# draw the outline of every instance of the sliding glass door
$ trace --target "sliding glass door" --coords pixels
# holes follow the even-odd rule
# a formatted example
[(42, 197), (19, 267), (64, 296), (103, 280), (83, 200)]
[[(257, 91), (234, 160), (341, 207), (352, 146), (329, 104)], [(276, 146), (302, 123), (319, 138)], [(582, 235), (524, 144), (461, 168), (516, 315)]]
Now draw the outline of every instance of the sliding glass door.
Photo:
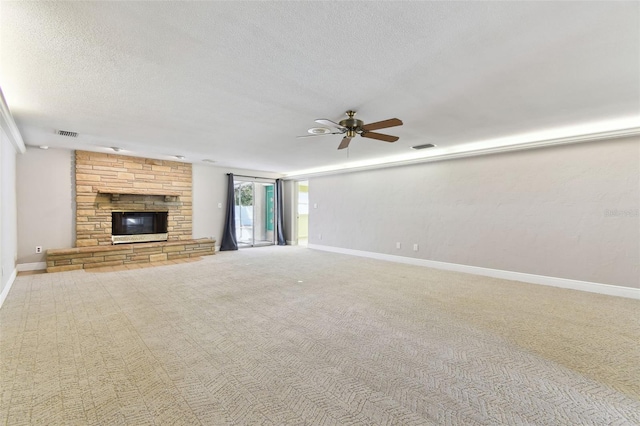
[(235, 180), (234, 185), (235, 198), (236, 234), (239, 247), (248, 247), (264, 245), (273, 245), (275, 242), (275, 182), (249, 181)]

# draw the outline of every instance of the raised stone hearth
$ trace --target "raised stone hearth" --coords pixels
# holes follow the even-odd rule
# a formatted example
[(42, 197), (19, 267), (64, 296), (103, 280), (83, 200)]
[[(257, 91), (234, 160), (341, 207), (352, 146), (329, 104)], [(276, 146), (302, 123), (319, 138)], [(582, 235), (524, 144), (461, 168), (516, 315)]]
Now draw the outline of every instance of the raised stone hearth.
[(215, 251), (215, 239), (199, 239), (195, 240), (168, 242), (139, 243), (105, 246), (82, 247), (67, 249), (56, 249), (48, 250), (46, 255), (47, 261), (47, 272), (56, 272), (112, 266), (119, 266), (132, 264), (149, 263), (209, 255), (213, 255)]

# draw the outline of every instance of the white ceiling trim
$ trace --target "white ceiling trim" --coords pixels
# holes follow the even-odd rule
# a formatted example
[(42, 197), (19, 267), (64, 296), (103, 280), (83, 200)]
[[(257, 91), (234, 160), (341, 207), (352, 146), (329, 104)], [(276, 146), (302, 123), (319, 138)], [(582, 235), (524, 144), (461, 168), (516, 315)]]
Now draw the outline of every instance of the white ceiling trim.
[(23, 139), (6, 102), (2, 89), (0, 87), (0, 124), (5, 133), (18, 152), (25, 153), (26, 149)]
[(496, 147), (480, 148), (461, 152), (440, 154), (398, 161), (390, 161), (383, 163), (378, 163), (362, 165), (353, 164), (327, 170), (307, 171), (301, 171), (285, 173), (283, 180), (306, 180), (308, 178), (384, 168), (404, 166), (408, 165), (441, 161), (508, 152), (555, 146), (614, 139), (640, 135), (640, 127), (629, 128), (572, 136), (527, 142)]

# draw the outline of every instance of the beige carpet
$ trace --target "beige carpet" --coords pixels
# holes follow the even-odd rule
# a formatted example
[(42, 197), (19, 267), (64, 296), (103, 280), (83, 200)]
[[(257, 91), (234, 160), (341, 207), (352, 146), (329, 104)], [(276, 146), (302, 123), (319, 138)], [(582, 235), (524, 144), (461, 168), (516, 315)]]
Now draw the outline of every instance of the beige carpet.
[(640, 331), (638, 301), (422, 268), (293, 247), (270, 247), (223, 253), (193, 263), (105, 273), (79, 271), (18, 277), (0, 313), (0, 422), (12, 425), (33, 424), (95, 425), (246, 424), (374, 425), (475, 424), (607, 425), (640, 424)]

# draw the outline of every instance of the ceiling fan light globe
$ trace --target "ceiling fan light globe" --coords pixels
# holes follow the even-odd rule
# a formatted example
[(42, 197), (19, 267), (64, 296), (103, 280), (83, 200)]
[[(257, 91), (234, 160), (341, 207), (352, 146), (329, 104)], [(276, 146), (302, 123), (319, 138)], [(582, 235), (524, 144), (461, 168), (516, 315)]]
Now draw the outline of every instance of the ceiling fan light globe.
[(327, 128), (321, 127), (315, 127), (308, 129), (308, 133), (316, 135), (320, 135), (327, 134), (331, 133), (331, 130)]

